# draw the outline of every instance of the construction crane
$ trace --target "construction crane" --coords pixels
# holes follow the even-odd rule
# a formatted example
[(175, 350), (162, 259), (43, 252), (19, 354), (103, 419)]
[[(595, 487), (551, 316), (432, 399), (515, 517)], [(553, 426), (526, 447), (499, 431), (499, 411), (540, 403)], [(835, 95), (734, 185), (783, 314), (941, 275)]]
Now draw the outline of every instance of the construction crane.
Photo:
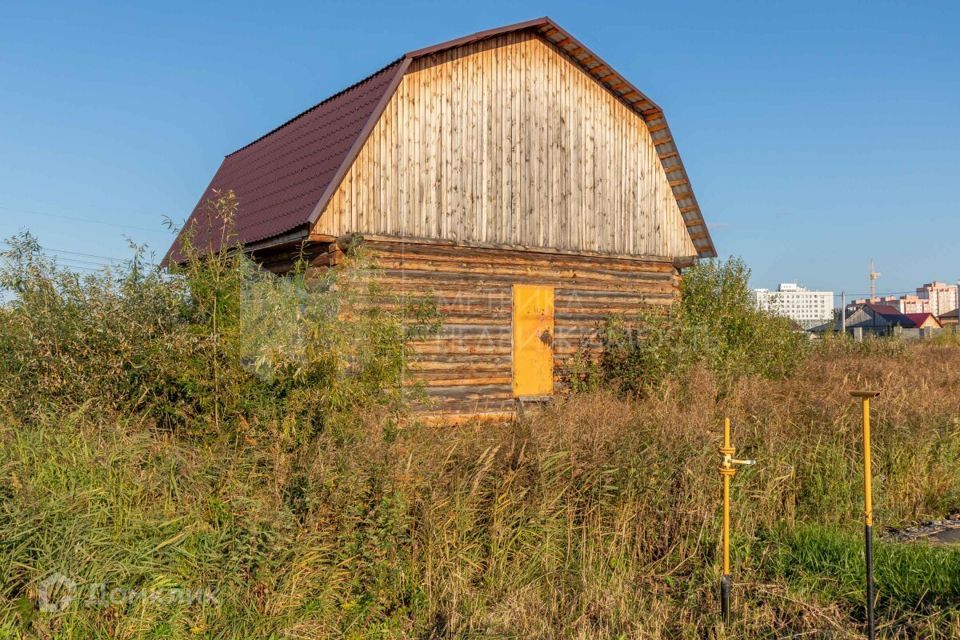
[(871, 257), (870, 266), (869, 276), (870, 284), (870, 301), (873, 302), (875, 298), (875, 289), (876, 281), (881, 275), (881, 273), (875, 271), (874, 265), (874, 261)]

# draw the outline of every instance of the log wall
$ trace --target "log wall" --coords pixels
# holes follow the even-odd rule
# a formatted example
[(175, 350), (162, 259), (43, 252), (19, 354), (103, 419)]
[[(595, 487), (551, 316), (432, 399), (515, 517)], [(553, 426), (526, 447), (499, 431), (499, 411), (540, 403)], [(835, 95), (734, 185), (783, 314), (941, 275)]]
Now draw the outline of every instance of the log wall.
[(434, 417), (501, 417), (517, 408), (512, 393), (512, 288), (514, 284), (550, 285), (555, 288), (554, 372), (558, 391), (562, 388), (564, 371), (571, 356), (581, 347), (596, 351), (599, 346), (597, 330), (608, 315), (636, 312), (642, 303), (669, 305), (678, 295), (680, 275), (669, 260), (577, 255), (559, 253), (456, 246), (449, 244), (366, 239), (364, 244), (379, 269), (377, 277), (387, 289), (395, 294), (417, 296), (432, 291), (444, 320), (440, 334), (412, 345), (416, 354), (410, 373), (410, 383), (423, 385), (429, 403), (418, 409)]

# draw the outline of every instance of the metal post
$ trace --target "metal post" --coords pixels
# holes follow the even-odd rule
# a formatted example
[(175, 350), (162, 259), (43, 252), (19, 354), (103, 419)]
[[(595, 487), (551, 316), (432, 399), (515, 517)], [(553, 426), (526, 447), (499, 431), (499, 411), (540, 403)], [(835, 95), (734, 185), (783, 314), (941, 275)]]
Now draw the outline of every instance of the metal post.
[(842, 330), (841, 332), (842, 336), (846, 337), (846, 314), (845, 291), (841, 291), (841, 326)]
[(730, 575), (729, 543), (730, 529), (730, 478), (736, 473), (736, 469), (729, 464), (728, 459), (735, 453), (735, 449), (731, 446), (730, 427), (730, 421), (727, 416), (724, 420), (724, 442), (720, 452), (724, 457), (723, 465), (720, 470), (723, 486), (723, 517), (722, 540), (722, 555), (723, 565), (721, 581), (721, 613), (724, 624), (729, 621)]
[(872, 545), (872, 530), (873, 522), (871, 448), (870, 421), (870, 399), (879, 396), (879, 392), (869, 391), (858, 391), (850, 393), (852, 396), (860, 398), (862, 406), (864, 469), (864, 489), (865, 493), (864, 502), (864, 523), (866, 576), (866, 602), (867, 636), (868, 640), (874, 640), (875, 636), (874, 605), (873, 560)]
[(723, 564), (720, 595), (721, 599), (721, 612), (722, 620), (725, 624), (729, 622), (730, 608), (731, 575), (730, 560), (730, 479), (735, 475), (737, 470), (734, 465), (755, 465), (755, 460), (738, 460), (733, 458), (736, 451), (731, 442), (731, 427), (729, 417), (724, 417), (724, 434), (723, 445), (719, 450), (723, 457), (722, 464), (719, 470), (722, 478), (723, 488), (722, 558)]

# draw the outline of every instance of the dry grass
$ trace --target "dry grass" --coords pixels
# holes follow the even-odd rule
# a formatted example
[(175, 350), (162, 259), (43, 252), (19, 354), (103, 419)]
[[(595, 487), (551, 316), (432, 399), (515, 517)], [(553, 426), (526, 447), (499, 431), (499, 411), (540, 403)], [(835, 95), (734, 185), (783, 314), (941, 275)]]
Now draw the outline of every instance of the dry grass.
[[(881, 527), (943, 514), (960, 506), (958, 425), (960, 356), (954, 347), (917, 347), (892, 355), (827, 354), (813, 358), (795, 378), (780, 382), (746, 379), (719, 405), (711, 377), (698, 370), (682, 386), (664, 387), (660, 396), (632, 402), (601, 394), (572, 397), (519, 428), (463, 430), (449, 435), (443, 451), (427, 454), (429, 459), (450, 460), (430, 482), (448, 487), (423, 518), (432, 532), (421, 555), (432, 564), (426, 580), (450, 628), (460, 632), (479, 629), (524, 637), (700, 637), (711, 634), (716, 618), (719, 423), (724, 413), (734, 417), (736, 445), (761, 465), (738, 475), (735, 484), (737, 541), (735, 549), (742, 597), (738, 634), (764, 635), (781, 628), (796, 633), (855, 634), (857, 613), (850, 600), (839, 603), (819, 599), (816, 592), (795, 593), (777, 574), (778, 539), (784, 531), (816, 523), (844, 532), (859, 530), (861, 505), (859, 408), (847, 391), (867, 385), (884, 393), (874, 405), (878, 522)], [(932, 591), (911, 604), (887, 603), (888, 632), (909, 637), (918, 630), (916, 611), (938, 595)], [(438, 447), (431, 437), (411, 446), (421, 452)], [(944, 596), (960, 596), (960, 586), (953, 585)], [(956, 614), (925, 610), (935, 616)]]
[[(2, 422), (0, 584), (6, 606), (0, 616), (6, 636), (162, 638), (198, 637), (349, 638), (855, 638), (860, 633), (859, 582), (856, 542), (861, 506), (859, 413), (848, 391), (865, 385), (883, 392), (874, 407), (878, 528), (943, 514), (960, 508), (960, 348), (919, 344), (906, 349), (867, 352), (828, 347), (788, 381), (743, 380), (718, 404), (715, 382), (703, 369), (641, 401), (600, 393), (570, 397), (522, 424), (451, 429), (412, 428), (397, 434), (372, 421), (353, 439), (321, 437), (305, 448), (286, 447), (277, 425), (252, 432), (242, 441), (198, 443), (145, 429), (130, 421), (47, 415), (25, 425), (8, 418)], [(900, 551), (880, 545), (880, 557), (902, 569), (879, 573), (881, 638), (960, 637), (960, 585), (945, 572), (955, 571), (957, 556), (943, 550)], [(121, 585), (169, 584), (217, 586), (219, 604), (207, 608), (142, 604), (42, 614), (22, 604), (53, 569), (89, 581)], [(735, 421), (735, 445), (760, 463), (735, 477), (736, 622), (725, 634), (717, 627), (719, 423), (727, 412)]]

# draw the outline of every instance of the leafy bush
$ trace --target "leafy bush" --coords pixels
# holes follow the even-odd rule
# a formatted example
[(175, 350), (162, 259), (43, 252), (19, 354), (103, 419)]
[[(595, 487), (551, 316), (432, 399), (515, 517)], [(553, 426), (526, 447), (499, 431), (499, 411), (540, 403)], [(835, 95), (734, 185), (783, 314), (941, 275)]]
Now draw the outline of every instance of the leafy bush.
[[(346, 266), (311, 278), (301, 269), (286, 278), (262, 270), (227, 241), (213, 255), (193, 249), (189, 232), (184, 245), (185, 261), (170, 272), (144, 262), (142, 249), (124, 266), (84, 277), (43, 256), (35, 239), (25, 234), (11, 239), (0, 272), (0, 285), (13, 296), (0, 310), (0, 400), (21, 416), (50, 408), (68, 412), (83, 406), (140, 417), (166, 429), (188, 429), (197, 435), (281, 418), (302, 434), (352, 422), (372, 409), (397, 413), (404, 406), (403, 376), (408, 355), (406, 345), (410, 332), (430, 330), (434, 310), (428, 298), (403, 304), (377, 289), (372, 266), (360, 248), (349, 252)], [(230, 194), (209, 203), (214, 214), (230, 223), (237, 203)]]
[(697, 265), (684, 272), (681, 288), (681, 301), (665, 311), (657, 308), (643, 309), (638, 318), (611, 317), (603, 332), (604, 351), (601, 366), (605, 379), (615, 381), (622, 389), (634, 392), (656, 386), (669, 379), (681, 379), (694, 365), (701, 364), (714, 374), (723, 390), (742, 375), (758, 375), (768, 378), (781, 378), (791, 375), (808, 351), (808, 341), (805, 335), (796, 331), (790, 320), (755, 309), (748, 285), (749, 271), (741, 260), (733, 258), (724, 262), (713, 262)]

